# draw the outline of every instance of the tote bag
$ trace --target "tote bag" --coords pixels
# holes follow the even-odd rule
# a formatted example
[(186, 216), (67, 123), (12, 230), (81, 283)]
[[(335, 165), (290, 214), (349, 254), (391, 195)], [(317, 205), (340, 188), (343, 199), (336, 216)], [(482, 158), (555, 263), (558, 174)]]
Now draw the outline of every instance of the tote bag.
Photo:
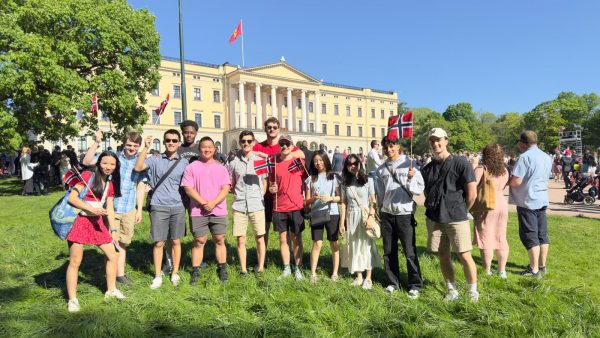
[[(68, 201), (68, 197), (71, 191), (70, 188), (65, 194), (51, 209), (49, 213), (50, 222), (53, 230), (58, 237), (62, 240), (65, 240), (71, 230), (75, 220), (81, 210), (74, 207)], [(80, 200), (84, 198), (88, 189), (87, 184), (79, 195)], [(90, 182), (93, 180), (94, 174), (91, 175)]]

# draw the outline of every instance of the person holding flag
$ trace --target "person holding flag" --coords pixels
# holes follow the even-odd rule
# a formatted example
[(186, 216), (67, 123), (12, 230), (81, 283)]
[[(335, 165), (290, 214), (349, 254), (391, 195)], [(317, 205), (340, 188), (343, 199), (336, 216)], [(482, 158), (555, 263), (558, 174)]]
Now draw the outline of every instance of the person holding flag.
[(252, 225), (256, 242), (257, 262), (254, 273), (263, 273), (266, 253), (264, 238), (265, 234), (264, 197), (267, 186), (267, 175), (269, 171), (269, 164), (251, 152), (255, 141), (253, 131), (245, 130), (239, 134), (239, 145), (241, 150), (228, 165), (234, 197), (231, 207), (233, 211), (233, 234), (237, 239), (237, 248), (242, 276), (247, 274), (247, 264), (246, 235), (249, 220)]
[(295, 279), (300, 280), (304, 279), (301, 269), (303, 252), (302, 239), (302, 232), (305, 226), (303, 217), (301, 212), (304, 207), (304, 203), (302, 187), (307, 175), (303, 160), (298, 158), (294, 158), (292, 154), (292, 138), (288, 135), (284, 135), (279, 138), (278, 144), (281, 150), (281, 154), (276, 159), (274, 181), (269, 182), (269, 189), (270, 193), (275, 195), (276, 203), (273, 209), (273, 217), (274, 229), (279, 232), (280, 251), (283, 264), (283, 277), (291, 275), (290, 258), (290, 253), (288, 241), (288, 233), (291, 238), (294, 258), (295, 262)]
[(413, 167), (412, 162), (406, 155), (402, 154), (402, 148), (400, 144), (400, 137), (412, 137), (412, 113), (408, 113), (401, 116), (393, 116), (389, 118), (387, 135), (384, 143), (385, 151), (388, 157), (385, 162), (376, 169), (376, 194), (381, 202), (380, 213), (384, 254), (384, 267), (390, 284), (385, 290), (391, 293), (397, 291), (400, 287), (400, 276), (398, 254), (398, 242), (399, 240), (406, 258), (408, 281), (407, 287), (409, 298), (414, 299), (418, 298), (423, 284), (423, 280), (416, 250), (416, 241), (414, 216), (415, 208), (413, 196), (423, 194), (424, 182), (420, 172)]

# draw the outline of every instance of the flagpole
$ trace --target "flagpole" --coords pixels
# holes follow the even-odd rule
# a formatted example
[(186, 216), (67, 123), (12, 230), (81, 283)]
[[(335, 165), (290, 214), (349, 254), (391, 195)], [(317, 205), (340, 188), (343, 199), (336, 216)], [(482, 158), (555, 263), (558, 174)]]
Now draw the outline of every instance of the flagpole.
[[(277, 184), (276, 178), (276, 160), (277, 156), (275, 154), (274, 157), (274, 183)], [(278, 209), (278, 203), (277, 194), (280, 191), (277, 191), (277, 193), (275, 195), (275, 209)], [(277, 186), (277, 190), (279, 189), (278, 184)]]
[(244, 33), (243, 22), (241, 18), (240, 20), (240, 24), (242, 32), (242, 51), (242, 67), (245, 67), (244, 52), (244, 37), (245, 31)]

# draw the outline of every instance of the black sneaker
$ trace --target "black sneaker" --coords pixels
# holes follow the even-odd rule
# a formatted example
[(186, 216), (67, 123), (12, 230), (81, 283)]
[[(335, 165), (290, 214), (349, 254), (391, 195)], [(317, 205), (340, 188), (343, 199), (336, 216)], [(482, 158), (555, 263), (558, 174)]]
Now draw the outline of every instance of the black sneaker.
[(537, 279), (541, 279), (542, 278), (542, 274), (541, 270), (538, 270), (538, 271), (534, 273), (529, 265), (527, 268), (520, 273), (520, 275), (528, 277), (533, 277)]
[(245, 278), (249, 276), (248, 272), (246, 271), (240, 271), (240, 277)]
[(190, 281), (190, 285), (196, 285), (199, 279), (200, 273), (198, 269), (194, 269), (192, 272), (191, 278)]
[(228, 276), (227, 272), (226, 267), (225, 265), (219, 265), (217, 268), (217, 273), (219, 277), (219, 279), (223, 282), (228, 280)]
[(134, 283), (125, 275), (121, 276), (117, 276), (116, 278), (116, 282), (120, 284), (127, 285), (131, 285)]

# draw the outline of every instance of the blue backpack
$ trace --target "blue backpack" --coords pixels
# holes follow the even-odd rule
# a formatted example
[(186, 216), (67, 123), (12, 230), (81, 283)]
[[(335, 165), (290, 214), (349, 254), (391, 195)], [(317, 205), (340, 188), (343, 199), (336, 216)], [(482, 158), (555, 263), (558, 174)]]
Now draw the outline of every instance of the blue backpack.
[[(60, 239), (65, 240), (71, 230), (75, 220), (81, 210), (74, 207), (68, 201), (68, 197), (72, 189), (71, 187), (65, 194), (50, 210), (49, 215), (50, 222), (55, 233)], [(86, 184), (83, 190), (79, 195), (79, 198), (83, 200), (88, 190), (88, 185)], [(95, 176), (92, 173), (92, 175), (89, 181), (91, 182)]]

